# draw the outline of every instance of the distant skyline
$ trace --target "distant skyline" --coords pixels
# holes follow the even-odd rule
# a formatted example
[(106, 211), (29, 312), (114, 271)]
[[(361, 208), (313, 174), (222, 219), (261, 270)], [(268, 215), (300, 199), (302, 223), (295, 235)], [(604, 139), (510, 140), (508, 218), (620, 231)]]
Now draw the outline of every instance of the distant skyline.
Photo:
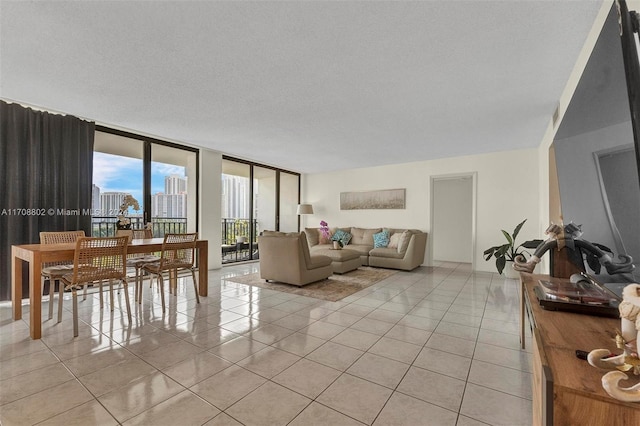
[[(94, 152), (93, 169), (93, 183), (100, 188), (100, 192), (122, 192), (129, 193), (142, 204), (143, 177), (142, 173), (143, 163), (142, 159), (138, 159), (99, 152)], [(151, 193), (155, 194), (160, 192), (164, 193), (165, 185), (164, 177), (174, 174), (181, 176), (185, 176), (185, 167), (157, 162), (152, 162), (151, 189)]]

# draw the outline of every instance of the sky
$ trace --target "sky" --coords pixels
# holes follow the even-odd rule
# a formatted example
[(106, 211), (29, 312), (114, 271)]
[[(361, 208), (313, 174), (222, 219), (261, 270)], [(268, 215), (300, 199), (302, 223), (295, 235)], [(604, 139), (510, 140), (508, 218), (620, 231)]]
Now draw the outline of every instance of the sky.
[[(94, 152), (93, 169), (93, 183), (99, 187), (101, 192), (124, 192), (129, 193), (141, 203), (143, 198), (142, 195), (143, 177), (142, 173), (143, 163), (142, 159), (137, 159), (98, 152)], [(185, 176), (185, 167), (156, 162), (152, 162), (152, 194), (160, 192), (164, 192), (164, 177), (173, 174), (181, 176)]]

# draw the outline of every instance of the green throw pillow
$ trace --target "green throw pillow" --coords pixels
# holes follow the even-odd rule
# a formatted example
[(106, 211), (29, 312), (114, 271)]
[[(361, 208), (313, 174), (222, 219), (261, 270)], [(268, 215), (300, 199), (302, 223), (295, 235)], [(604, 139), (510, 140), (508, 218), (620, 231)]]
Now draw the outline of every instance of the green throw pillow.
[(387, 247), (389, 243), (390, 237), (389, 238), (389, 233), (386, 229), (382, 231), (373, 235), (374, 244), (374, 248), (376, 248)]
[(338, 229), (333, 235), (331, 239), (333, 241), (340, 241), (344, 247), (345, 246), (351, 241), (352, 235), (349, 233), (342, 230)]

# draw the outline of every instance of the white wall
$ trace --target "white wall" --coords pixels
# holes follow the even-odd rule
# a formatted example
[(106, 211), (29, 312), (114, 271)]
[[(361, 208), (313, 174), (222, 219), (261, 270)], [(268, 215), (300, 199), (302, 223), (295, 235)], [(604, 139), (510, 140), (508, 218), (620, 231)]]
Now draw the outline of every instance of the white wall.
[[(540, 237), (535, 226), (538, 221), (538, 173), (537, 150), (510, 151), (488, 154), (350, 170), (331, 173), (304, 175), (302, 181), (302, 198), (313, 205), (315, 214), (302, 217), (302, 226), (317, 227), (322, 219), (333, 226), (417, 228), (430, 233), (430, 177), (455, 173), (477, 173), (477, 233), (475, 257), (476, 270), (495, 272), (494, 262), (485, 262), (481, 255), (484, 249), (502, 242), (501, 228), (511, 232), (515, 226), (525, 218), (533, 225), (523, 227), (519, 241)], [(406, 188), (406, 210), (368, 210), (340, 211), (339, 206), (340, 192), (385, 189)], [(427, 250), (425, 265), (430, 262), (431, 252)]]

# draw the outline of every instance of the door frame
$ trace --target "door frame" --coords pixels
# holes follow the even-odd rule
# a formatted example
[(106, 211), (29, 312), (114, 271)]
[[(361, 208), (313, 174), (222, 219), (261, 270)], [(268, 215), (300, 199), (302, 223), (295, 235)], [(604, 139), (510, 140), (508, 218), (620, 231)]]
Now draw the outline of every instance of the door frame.
[(433, 235), (435, 234), (434, 227), (434, 213), (435, 209), (434, 202), (434, 188), (437, 181), (465, 178), (472, 178), (471, 193), (472, 200), (471, 205), (471, 213), (472, 217), (471, 230), (472, 255), (471, 264), (472, 270), (476, 270), (476, 256), (477, 234), (477, 172), (465, 172), (463, 173), (456, 173), (430, 176), (430, 198), (429, 202), (430, 210), (430, 230), (431, 236), (428, 240), (428, 257), (427, 261), (429, 266), (433, 266), (434, 262), (433, 255)]

